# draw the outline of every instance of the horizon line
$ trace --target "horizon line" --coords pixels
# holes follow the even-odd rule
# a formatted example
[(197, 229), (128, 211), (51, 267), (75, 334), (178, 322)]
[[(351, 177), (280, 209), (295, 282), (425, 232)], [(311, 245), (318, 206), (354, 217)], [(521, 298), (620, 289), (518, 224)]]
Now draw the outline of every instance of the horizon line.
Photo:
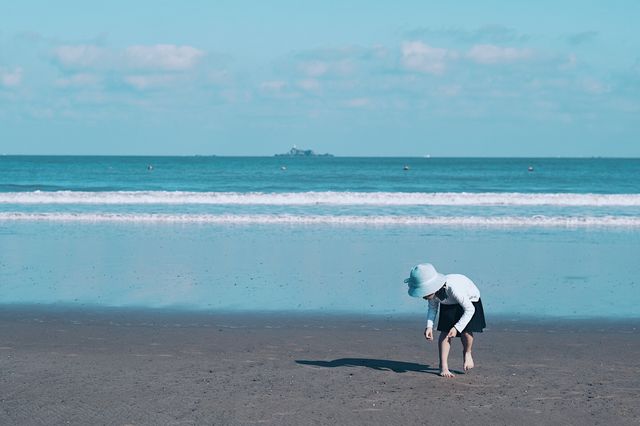
[(640, 156), (616, 156), (596, 155), (574, 156), (470, 156), (455, 156), (447, 155), (443, 156), (425, 155), (420, 156), (416, 155), (341, 155), (331, 154), (328, 156), (324, 155), (308, 156), (291, 156), (278, 154), (266, 155), (232, 155), (210, 154), (10, 154), (2, 153), (0, 158), (5, 157), (142, 157), (150, 157), (171, 158), (180, 157), (184, 158), (203, 157), (211, 158), (215, 157), (222, 158), (278, 158), (282, 159), (291, 158), (390, 158), (433, 159), (640, 159)]

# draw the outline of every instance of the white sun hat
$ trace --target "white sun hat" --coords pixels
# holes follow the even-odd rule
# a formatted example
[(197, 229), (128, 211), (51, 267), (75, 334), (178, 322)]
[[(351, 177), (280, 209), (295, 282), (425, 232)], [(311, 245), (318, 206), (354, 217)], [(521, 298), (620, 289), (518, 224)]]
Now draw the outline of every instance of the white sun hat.
[(413, 297), (423, 297), (436, 292), (445, 284), (446, 280), (445, 275), (438, 273), (432, 264), (428, 263), (424, 263), (413, 267), (410, 273), (410, 277), (403, 281), (409, 285), (408, 294)]

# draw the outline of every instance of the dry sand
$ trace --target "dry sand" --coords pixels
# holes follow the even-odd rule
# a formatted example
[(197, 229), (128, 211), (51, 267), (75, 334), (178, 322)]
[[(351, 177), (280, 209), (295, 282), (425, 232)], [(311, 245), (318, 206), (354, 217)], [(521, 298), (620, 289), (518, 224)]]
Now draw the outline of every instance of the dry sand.
[[(123, 310), (60, 310), (4, 307), (0, 313), (0, 425), (72, 424), (77, 425), (108, 425), (272, 424), (277, 425), (342, 424), (447, 424), (518, 425), (523, 424), (640, 425), (640, 323), (578, 321), (553, 324), (533, 321), (508, 322), (490, 318), (490, 328), (476, 338), (475, 353), (477, 368), (452, 380), (437, 377), (437, 346), (422, 339), (422, 321), (418, 318), (378, 318), (192, 314)], [(461, 369), (461, 344), (456, 340), (449, 364), (455, 370)]]

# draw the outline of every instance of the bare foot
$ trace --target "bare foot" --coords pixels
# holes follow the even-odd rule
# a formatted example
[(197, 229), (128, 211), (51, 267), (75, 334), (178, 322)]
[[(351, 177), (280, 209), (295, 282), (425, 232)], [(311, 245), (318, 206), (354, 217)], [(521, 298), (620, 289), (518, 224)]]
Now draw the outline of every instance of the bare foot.
[(464, 363), (463, 365), (464, 371), (467, 371), (475, 367), (474, 362), (472, 356), (470, 352), (464, 354)]
[(450, 378), (454, 378), (455, 376), (455, 375), (451, 373), (448, 369), (444, 369), (440, 371), (439, 375), (442, 377)]

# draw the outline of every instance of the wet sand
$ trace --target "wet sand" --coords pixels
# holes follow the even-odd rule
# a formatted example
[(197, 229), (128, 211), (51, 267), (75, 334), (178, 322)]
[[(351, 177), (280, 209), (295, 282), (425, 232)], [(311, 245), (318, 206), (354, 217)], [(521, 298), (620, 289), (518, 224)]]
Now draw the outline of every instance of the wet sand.
[[(305, 424), (487, 424), (565, 424), (640, 425), (640, 321), (624, 322), (572, 321), (556, 323), (491, 319), (488, 331), (477, 336), (474, 351), (477, 368), (450, 380), (437, 377), (437, 344), (424, 341), (422, 318), (337, 317), (333, 316), (226, 315), (124, 310), (74, 310), (3, 307), (0, 311), (0, 425), (101, 424), (125, 425), (248, 424), (300, 425)], [(452, 370), (461, 370), (461, 344), (455, 341), (450, 360)]]

